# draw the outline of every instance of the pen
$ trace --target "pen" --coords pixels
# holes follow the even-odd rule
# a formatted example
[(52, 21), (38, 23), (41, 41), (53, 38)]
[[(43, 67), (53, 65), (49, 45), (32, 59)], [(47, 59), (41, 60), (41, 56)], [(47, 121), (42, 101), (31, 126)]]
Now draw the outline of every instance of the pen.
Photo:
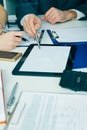
[[(26, 41), (25, 42), (29, 41), (29, 40), (23, 37), (22, 36), (22, 41)], [(19, 38), (21, 37), (17, 35), (16, 37), (20, 37)]]
[(23, 37), (22, 36), (22, 41), (28, 42), (29, 40)]
[(44, 31), (46, 30), (42, 30), (40, 36), (39, 40), (39, 44), (40, 44), (43, 37)]
[(36, 41), (38, 45), (39, 50), (40, 49), (40, 45), (38, 35), (36, 30), (35, 37)]
[[(23, 37), (22, 36), (22, 41), (28, 42), (29, 40)], [(4, 34), (5, 33), (9, 32), (7, 30), (3, 30)], [(19, 38), (21, 37), (17, 35), (16, 37), (20, 37)]]
[(17, 81), (13, 88), (8, 102), (7, 105), (8, 108), (12, 106), (14, 103), (17, 90), (18, 86), (18, 82)]

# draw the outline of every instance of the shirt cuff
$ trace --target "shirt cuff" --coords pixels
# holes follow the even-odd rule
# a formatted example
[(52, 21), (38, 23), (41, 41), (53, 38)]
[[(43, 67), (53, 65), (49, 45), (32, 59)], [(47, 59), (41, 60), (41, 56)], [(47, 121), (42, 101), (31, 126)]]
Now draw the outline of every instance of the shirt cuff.
[(77, 19), (78, 20), (83, 17), (85, 17), (85, 14), (80, 11), (79, 11), (75, 9), (71, 9), (71, 10), (76, 12), (77, 14), (76, 20)]
[[(24, 22), (24, 18), (28, 15), (26, 15), (21, 19), (20, 23), (22, 27)], [(29, 15), (29, 14), (28, 14)]]

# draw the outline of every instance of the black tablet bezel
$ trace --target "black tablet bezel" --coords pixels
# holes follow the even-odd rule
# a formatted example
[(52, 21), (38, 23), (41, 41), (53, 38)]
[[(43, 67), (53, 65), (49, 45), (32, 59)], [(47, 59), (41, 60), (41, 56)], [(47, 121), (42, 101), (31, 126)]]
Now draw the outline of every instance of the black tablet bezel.
[[(15, 67), (12, 72), (13, 75), (28, 76), (39, 76), (54, 77), (61, 77), (62, 73), (61, 73), (56, 72), (58, 73), (53, 72), (55, 73), (51, 72), (39, 72), (35, 71), (37, 72), (30, 71), (26, 72), (27, 71), (19, 71), (26, 59), (30, 53), (34, 46), (37, 46), (37, 44), (31, 44), (27, 49), (24, 54), (21, 58), (20, 60)], [(67, 62), (65, 69), (72, 70), (73, 62), (76, 50), (76, 46), (74, 45), (75, 46), (70, 46), (71, 48), (69, 56)], [(39, 46), (57, 46), (57, 47), (61, 45), (46, 44), (42, 44)]]

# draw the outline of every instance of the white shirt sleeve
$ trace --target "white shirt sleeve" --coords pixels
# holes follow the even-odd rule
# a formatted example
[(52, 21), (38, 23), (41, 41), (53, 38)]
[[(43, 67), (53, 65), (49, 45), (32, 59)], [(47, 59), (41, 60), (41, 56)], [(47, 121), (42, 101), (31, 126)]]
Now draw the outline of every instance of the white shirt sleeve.
[(77, 18), (75, 19), (79, 20), (80, 18), (85, 17), (85, 14), (80, 11), (76, 10), (77, 9), (72, 9), (73, 12), (74, 10), (77, 14)]
[[(21, 19), (20, 24), (21, 24), (21, 26), (23, 26), (24, 18), (28, 15), (26, 15)], [(28, 14), (29, 15), (29, 14)]]

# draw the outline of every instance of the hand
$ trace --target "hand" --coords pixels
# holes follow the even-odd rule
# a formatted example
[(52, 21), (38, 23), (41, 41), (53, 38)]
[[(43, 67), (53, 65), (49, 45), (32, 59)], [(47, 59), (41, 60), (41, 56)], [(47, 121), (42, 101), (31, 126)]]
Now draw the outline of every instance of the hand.
[(0, 36), (0, 50), (7, 51), (9, 51), (13, 49), (20, 44), (22, 37), (22, 33), (20, 32), (14, 31), (10, 31), (12, 32), (2, 33)]
[(0, 23), (0, 34), (2, 34), (4, 26), (3, 27), (2, 23)]
[(58, 22), (64, 22), (72, 19), (77, 17), (77, 16), (76, 12), (71, 10), (63, 11), (60, 10), (53, 7), (51, 8), (50, 8), (42, 18), (42, 20), (47, 20), (49, 23), (54, 24)]
[(24, 30), (29, 36), (34, 37), (36, 32), (36, 30), (38, 30), (39, 29), (41, 25), (41, 21), (37, 16), (33, 14), (28, 14), (30, 15), (26, 15), (24, 18), (23, 27)]

